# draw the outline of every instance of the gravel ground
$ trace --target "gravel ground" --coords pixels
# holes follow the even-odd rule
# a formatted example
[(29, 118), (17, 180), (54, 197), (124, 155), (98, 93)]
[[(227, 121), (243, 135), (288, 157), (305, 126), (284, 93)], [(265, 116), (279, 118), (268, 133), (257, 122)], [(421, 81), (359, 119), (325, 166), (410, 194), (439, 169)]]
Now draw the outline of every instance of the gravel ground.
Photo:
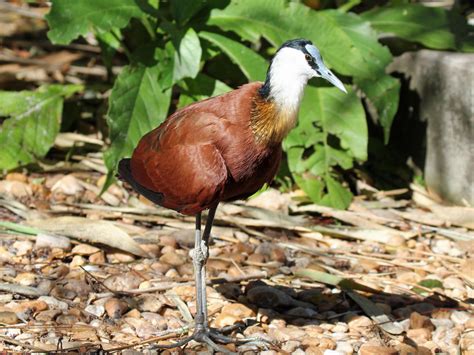
[[(301, 193), (282, 194), (275, 190), (268, 190), (245, 204), (224, 205), (218, 210), (208, 264), (208, 299), (211, 325), (218, 328), (239, 323), (243, 326), (232, 334), (236, 337), (257, 336), (269, 341), (267, 349), (228, 345), (228, 350), (251, 354), (428, 354), (433, 353), (474, 354), (474, 309), (473, 208), (443, 207), (421, 189), (414, 186), (410, 200), (406, 191), (382, 192), (366, 186), (347, 212), (301, 203)], [(101, 349), (125, 353), (156, 352), (155, 344), (168, 344), (192, 331), (192, 316), (195, 310), (192, 272), (193, 220), (165, 210), (155, 208), (116, 184), (102, 198), (97, 196), (104, 178), (90, 173), (27, 175), (15, 173), (0, 182), (0, 260), (0, 350), (20, 352), (83, 352)], [(167, 354), (207, 352), (199, 343), (191, 343), (183, 350), (165, 350)]]

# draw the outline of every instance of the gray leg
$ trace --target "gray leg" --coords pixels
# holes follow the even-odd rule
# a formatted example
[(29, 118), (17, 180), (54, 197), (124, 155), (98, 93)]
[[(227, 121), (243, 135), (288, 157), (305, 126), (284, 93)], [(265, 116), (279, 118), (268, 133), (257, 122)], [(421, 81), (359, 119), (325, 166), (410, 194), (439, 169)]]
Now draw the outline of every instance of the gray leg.
[(217, 206), (217, 204), (210, 208), (207, 219), (205, 229), (203, 234), (201, 234), (201, 213), (196, 214), (195, 239), (195, 247), (193, 253), (193, 263), (195, 276), (196, 292), (196, 304), (195, 327), (193, 334), (172, 344), (154, 346), (158, 349), (168, 349), (182, 346), (193, 340), (199, 342), (206, 344), (212, 351), (219, 352), (226, 354), (234, 354), (224, 348), (220, 347), (216, 342), (225, 344), (229, 343), (246, 344), (266, 348), (268, 347), (268, 343), (258, 338), (236, 339), (222, 335), (218, 330), (209, 328), (207, 316), (206, 279), (205, 264), (209, 255), (208, 250), (208, 244), (211, 230)]
[(195, 279), (196, 297), (196, 301), (195, 330), (200, 331), (207, 327), (207, 323), (205, 323), (205, 319), (203, 305), (203, 295), (205, 295), (205, 290), (202, 289), (202, 270), (206, 257), (207, 256), (203, 255), (201, 245), (202, 245), (201, 230), (201, 214), (200, 212), (196, 214), (195, 237), (195, 247), (193, 253), (193, 260)]
[(206, 281), (206, 270), (205, 265), (207, 261), (209, 254), (209, 240), (214, 218), (218, 204), (211, 207), (208, 213), (206, 224), (202, 238), (202, 242), (201, 245), (204, 250), (201, 250), (206, 257), (201, 270), (201, 287), (203, 291), (202, 303), (202, 307), (204, 318), (205, 324), (208, 324), (207, 300), (206, 289), (207, 282)]

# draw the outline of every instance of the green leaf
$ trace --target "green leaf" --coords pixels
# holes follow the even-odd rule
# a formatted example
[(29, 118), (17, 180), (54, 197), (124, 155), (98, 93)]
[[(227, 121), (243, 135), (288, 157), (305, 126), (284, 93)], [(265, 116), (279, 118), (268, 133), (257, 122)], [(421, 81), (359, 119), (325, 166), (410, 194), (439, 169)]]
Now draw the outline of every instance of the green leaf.
[(173, 0), (170, 2), (171, 8), (171, 12), (174, 18), (179, 25), (183, 25), (187, 23), (198, 11), (202, 9), (206, 2), (205, 0)]
[[(290, 132), (288, 139), (285, 142), (285, 147), (290, 149), (289, 143), (293, 141), (306, 142), (308, 137), (312, 137), (314, 143), (317, 139), (323, 137), (319, 135), (315, 136), (314, 132), (323, 132), (326, 139), (331, 134), (337, 136), (340, 140), (340, 145), (343, 150), (347, 151), (350, 156), (362, 161), (367, 158), (368, 131), (363, 107), (355, 92), (349, 89), (349, 93), (345, 94), (336, 88), (317, 88), (309, 85), (305, 90), (305, 95), (300, 110), (299, 122), (296, 128)], [(327, 140), (323, 139), (323, 143), (329, 146)], [(291, 137), (298, 134), (301, 138)]]
[(178, 108), (184, 107), (194, 102), (200, 101), (205, 99), (219, 95), (232, 90), (232, 89), (224, 83), (220, 81), (210, 77), (204, 74), (199, 74), (195, 79), (191, 80), (192, 79), (183, 80), (179, 86), (183, 89), (179, 98)]
[(428, 288), (443, 288), (443, 284), (441, 281), (434, 279), (426, 279), (419, 282), (417, 283), (421, 286)]
[(167, 117), (170, 102), (171, 90), (164, 90), (158, 79), (162, 70), (160, 66), (147, 67), (139, 65), (137, 66), (127, 66), (116, 79), (109, 101), (110, 105), (107, 120), (109, 127), (111, 144), (105, 155), (105, 162), (109, 172), (106, 185), (110, 184), (120, 159), (126, 156), (130, 156), (133, 150), (142, 136), (156, 127)]
[(96, 29), (104, 31), (109, 31), (114, 28), (122, 28), (126, 26), (132, 17), (142, 17), (143, 13), (140, 7), (142, 0), (82, 0), (78, 1), (62, 0), (53, 0), (51, 10), (46, 17), (50, 28), (48, 33), (48, 37), (53, 43), (62, 44), (67, 44), (81, 35), (83, 36)]
[(327, 64), (341, 74), (366, 78), (375, 77), (381, 72), (392, 59), (390, 52), (378, 42), (376, 34), (371, 28), (368, 22), (363, 21), (358, 15), (331, 10), (313, 11), (302, 4), (294, 2), (289, 3), (284, 0), (262, 0), (258, 1), (244, 0), (234, 0), (224, 9), (213, 9), (208, 24), (217, 26), (224, 30), (234, 31), (244, 39), (256, 42), (263, 37), (276, 47), (280, 46), (286, 40), (294, 38), (308, 38), (318, 46)]
[(430, 48), (439, 49), (457, 49), (460, 42), (467, 35), (468, 29), (465, 18), (457, 13), (437, 7), (428, 7), (417, 4), (405, 4), (396, 6), (382, 7), (363, 13), (362, 18), (370, 22), (373, 28), (383, 34), (390, 33), (409, 41), (420, 43)]
[(196, 33), (192, 28), (189, 28), (179, 42), (175, 47), (173, 78), (175, 82), (186, 77), (195, 78), (200, 69), (200, 62), (202, 54), (202, 51), (198, 35)]
[(59, 131), (63, 106), (63, 99), (83, 90), (81, 85), (52, 85), (40, 87), (37, 91), (24, 91), (18, 92), (0, 91), (0, 116), (8, 117), (0, 127), (0, 169), (9, 170), (35, 161), (45, 156), (54, 143), (55, 138)]
[(258, 54), (240, 43), (219, 34), (204, 31), (199, 33), (199, 36), (209, 41), (218, 47), (236, 64), (237, 64), (247, 78), (251, 81), (264, 80), (268, 64), (266, 60)]
[(325, 178), (325, 181), (327, 188), (328, 193), (321, 199), (321, 204), (328, 206), (331, 206), (338, 209), (345, 209), (349, 206), (353, 196), (351, 192), (345, 187), (331, 176), (327, 175)]
[[(167, 43), (165, 47), (165, 51), (157, 51), (158, 61), (162, 61), (166, 63), (166, 68), (164, 68), (165, 78), (162, 83), (166, 89), (184, 78), (195, 78), (200, 70), (200, 63), (202, 54), (202, 50), (198, 36), (192, 28), (189, 28), (186, 32), (178, 30), (170, 25), (165, 26), (165, 29), (171, 34), (172, 40)], [(172, 57), (172, 60), (167, 59)]]
[(365, 160), (367, 156), (368, 135), (364, 109), (355, 92), (351, 89), (347, 95), (342, 93), (336, 88), (316, 88), (311, 86), (306, 88), (305, 96), (300, 111), (300, 117), (297, 127), (292, 131), (284, 142), (284, 147), (288, 155), (288, 165), (297, 183), (308, 195), (313, 202), (337, 208), (346, 208), (350, 203), (352, 196), (349, 190), (339, 183), (334, 177), (334, 167), (339, 166), (344, 169), (351, 168), (354, 160)]
[(373, 113), (380, 123), (383, 128), (384, 134), (384, 141), (386, 145), (389, 140), (391, 127), (393, 120), (398, 108), (400, 89), (400, 81), (397, 79), (389, 75), (383, 75), (376, 80), (359, 79), (355, 78), (354, 82), (364, 93), (366, 98), (375, 110)]
[(358, 283), (352, 279), (349, 279), (319, 271), (311, 269), (297, 269), (295, 273), (296, 276), (301, 277), (308, 278), (314, 281), (321, 283), (327, 284), (333, 286), (339, 287), (344, 290), (356, 290), (378, 294), (380, 291)]

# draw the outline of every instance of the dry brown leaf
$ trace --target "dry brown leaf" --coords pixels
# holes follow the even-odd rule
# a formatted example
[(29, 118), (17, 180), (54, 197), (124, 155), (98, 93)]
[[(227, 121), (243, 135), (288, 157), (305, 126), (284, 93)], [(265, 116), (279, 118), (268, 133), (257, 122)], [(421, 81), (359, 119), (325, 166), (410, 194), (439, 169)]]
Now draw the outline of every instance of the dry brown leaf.
[(440, 218), (454, 225), (465, 227), (470, 229), (474, 229), (474, 208), (453, 206), (451, 207), (439, 205), (432, 205), (430, 208), (433, 213)]
[(86, 218), (78, 217), (70, 217), (66, 216), (53, 218), (28, 221), (28, 225), (36, 227), (49, 232), (75, 238), (86, 242), (103, 244), (112, 247), (125, 251), (138, 256), (148, 257), (148, 254), (123, 230), (118, 227), (113, 223), (109, 221), (97, 220), (90, 220)]

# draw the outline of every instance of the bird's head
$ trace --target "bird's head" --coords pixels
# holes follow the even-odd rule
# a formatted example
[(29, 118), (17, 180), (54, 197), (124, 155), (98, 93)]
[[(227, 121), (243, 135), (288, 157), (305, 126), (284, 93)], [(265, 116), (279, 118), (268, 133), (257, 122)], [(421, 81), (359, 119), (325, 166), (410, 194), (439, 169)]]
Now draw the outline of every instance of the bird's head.
[(293, 76), (294, 80), (306, 83), (310, 79), (314, 77), (320, 77), (328, 81), (346, 94), (347, 92), (343, 84), (325, 65), (318, 49), (311, 41), (304, 39), (294, 39), (286, 42), (280, 47), (273, 58), (269, 73), (272, 76), (282, 75), (288, 77), (289, 75)]

